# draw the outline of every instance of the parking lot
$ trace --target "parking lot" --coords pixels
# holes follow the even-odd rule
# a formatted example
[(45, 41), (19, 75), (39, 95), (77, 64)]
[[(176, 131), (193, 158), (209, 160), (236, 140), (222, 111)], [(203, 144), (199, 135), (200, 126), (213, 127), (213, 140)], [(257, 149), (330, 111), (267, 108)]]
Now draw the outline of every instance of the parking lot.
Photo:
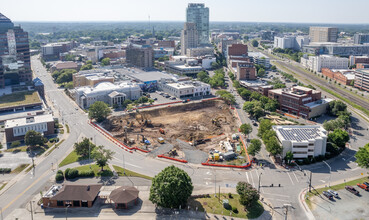
[(283, 76), (278, 72), (268, 71), (268, 73), (263, 77), (261, 77), (261, 80), (270, 81), (274, 80), (273, 79), (273, 78), (277, 78), (282, 82), (286, 84), (286, 87), (291, 87), (296, 84), (292, 82), (283, 78)]
[(322, 194), (320, 196), (316, 196), (311, 199), (312, 211), (316, 219), (369, 219), (369, 209), (368, 211), (369, 203), (369, 192), (366, 191), (356, 186), (353, 187), (361, 194), (357, 196), (344, 189), (338, 191), (338, 193), (340, 198), (335, 198), (332, 200), (330, 200)]

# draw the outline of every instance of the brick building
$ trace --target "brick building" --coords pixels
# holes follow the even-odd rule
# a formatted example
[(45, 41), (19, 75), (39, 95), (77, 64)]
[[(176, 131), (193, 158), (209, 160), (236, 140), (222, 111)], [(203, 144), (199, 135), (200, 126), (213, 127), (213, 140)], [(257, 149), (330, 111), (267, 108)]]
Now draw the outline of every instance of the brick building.
[(228, 45), (227, 50), (227, 56), (248, 56), (248, 48), (246, 44), (230, 44), (232, 45)]
[(158, 47), (161, 48), (174, 48), (175, 46), (175, 41), (173, 40), (162, 40), (158, 42)]
[(248, 63), (241, 62), (237, 63), (237, 72), (236, 76), (237, 80), (255, 80), (256, 78), (256, 69), (252, 63)]
[[(277, 100), (280, 105), (280, 109), (285, 112), (305, 118), (309, 118), (317, 116), (325, 113), (326, 109), (318, 104), (322, 104), (326, 105), (330, 100), (327, 102), (320, 101), (321, 99), (321, 92), (316, 90), (300, 86), (295, 86), (297, 87), (268, 90), (268, 95), (269, 98)], [(314, 111), (314, 115), (311, 114), (311, 109), (309, 106), (309, 104), (315, 108), (319, 107), (319, 111)]]
[(369, 64), (369, 56), (351, 56), (349, 57), (350, 65), (354, 65), (359, 63), (368, 64)]
[(344, 85), (350, 85), (350, 84), (355, 78), (355, 76), (354, 71), (350, 70), (338, 70), (326, 68), (322, 68), (322, 70), (321, 71), (324, 76), (326, 76), (331, 79), (337, 81), (337, 83), (340, 83)]
[(369, 64), (361, 63), (357, 63), (356, 65), (356, 69), (362, 69), (369, 68)]
[(364, 90), (369, 91), (369, 69), (357, 69), (355, 72), (355, 80), (354, 87)]

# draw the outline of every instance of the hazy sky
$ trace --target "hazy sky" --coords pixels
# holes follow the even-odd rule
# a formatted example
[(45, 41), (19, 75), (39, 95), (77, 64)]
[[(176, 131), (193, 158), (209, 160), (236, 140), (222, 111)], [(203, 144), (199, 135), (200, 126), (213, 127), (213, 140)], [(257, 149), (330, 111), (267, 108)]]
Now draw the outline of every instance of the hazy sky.
[(0, 0), (0, 12), (15, 21), (147, 21), (150, 14), (152, 21), (185, 21), (185, 8), (189, 2), (204, 3), (210, 8), (210, 21), (232, 21), (255, 22), (293, 22), (316, 23), (369, 23), (369, 0), (301, 0), (206, 0), (202, 1), (172, 0)]

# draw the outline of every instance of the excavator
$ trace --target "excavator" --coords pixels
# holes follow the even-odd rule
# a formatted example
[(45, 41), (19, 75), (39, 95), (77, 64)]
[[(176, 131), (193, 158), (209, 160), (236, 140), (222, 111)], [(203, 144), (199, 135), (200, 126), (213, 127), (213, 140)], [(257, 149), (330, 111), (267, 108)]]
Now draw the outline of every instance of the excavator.
[(227, 121), (226, 117), (222, 116), (218, 116), (218, 117), (212, 119), (212, 124), (216, 125), (217, 127), (221, 127), (220, 120), (220, 119), (224, 119), (225, 123)]
[(159, 131), (161, 134), (165, 135), (165, 130), (162, 128), (160, 128)]

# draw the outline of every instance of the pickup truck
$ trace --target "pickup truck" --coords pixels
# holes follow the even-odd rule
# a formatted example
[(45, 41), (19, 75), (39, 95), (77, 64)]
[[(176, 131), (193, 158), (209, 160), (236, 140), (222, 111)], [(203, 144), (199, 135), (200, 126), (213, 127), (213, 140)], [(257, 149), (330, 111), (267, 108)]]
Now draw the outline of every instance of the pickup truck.
[(359, 193), (356, 189), (351, 186), (345, 186), (345, 189), (352, 193), (356, 195), (359, 195)]
[(369, 187), (367, 185), (358, 183), (357, 186), (367, 191), (369, 191)]
[(332, 200), (333, 198), (333, 197), (329, 192), (325, 191), (323, 191), (323, 195), (329, 199)]

